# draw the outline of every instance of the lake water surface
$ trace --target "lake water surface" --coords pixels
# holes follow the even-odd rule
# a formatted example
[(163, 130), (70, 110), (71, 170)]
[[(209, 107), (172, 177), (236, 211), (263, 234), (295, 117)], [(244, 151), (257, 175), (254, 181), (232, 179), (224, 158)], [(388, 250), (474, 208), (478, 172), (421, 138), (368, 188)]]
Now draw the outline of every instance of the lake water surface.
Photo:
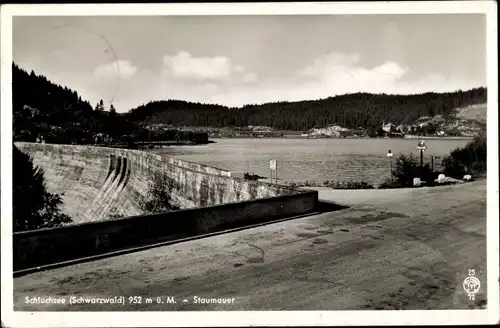
[[(270, 159), (276, 159), (278, 163), (278, 179), (288, 181), (313, 181), (322, 182), (326, 180), (335, 181), (365, 181), (377, 186), (389, 176), (389, 160), (386, 155), (389, 149), (394, 153), (393, 164), (399, 154), (412, 154), (420, 156), (416, 146), (417, 140), (403, 139), (249, 139), (230, 138), (226, 139), (215, 139), (216, 143), (196, 146), (174, 146), (153, 151), (189, 161), (213, 166), (235, 172), (248, 172), (270, 177), (269, 164)], [(437, 139), (435, 140), (426, 140), (427, 149), (424, 153), (424, 163), (431, 163), (431, 156), (439, 156), (448, 155), (452, 149), (466, 145), (469, 140), (459, 139)], [(434, 167), (439, 167), (441, 159), (436, 159)]]

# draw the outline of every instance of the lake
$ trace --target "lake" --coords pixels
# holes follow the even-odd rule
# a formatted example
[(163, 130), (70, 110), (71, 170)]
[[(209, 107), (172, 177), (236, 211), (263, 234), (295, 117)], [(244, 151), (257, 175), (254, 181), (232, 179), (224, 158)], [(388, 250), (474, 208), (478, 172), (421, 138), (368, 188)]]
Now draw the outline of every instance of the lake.
[[(335, 181), (365, 181), (376, 186), (389, 177), (389, 159), (386, 155), (389, 149), (394, 153), (393, 164), (399, 154), (412, 154), (420, 156), (416, 146), (418, 140), (400, 139), (260, 139), (229, 138), (227, 139), (215, 139), (216, 143), (206, 145), (190, 146), (171, 146), (166, 148), (154, 150), (155, 153), (161, 153), (189, 161), (213, 166), (235, 172), (248, 172), (270, 177), (269, 164), (270, 159), (276, 159), (278, 164), (278, 180), (293, 181), (313, 181), (322, 182), (326, 180)], [(448, 155), (452, 149), (466, 145), (470, 140), (458, 139), (435, 139), (426, 141), (427, 149), (424, 153), (424, 163), (431, 163), (431, 156), (439, 156)], [(441, 160), (435, 159), (435, 168), (439, 168)]]

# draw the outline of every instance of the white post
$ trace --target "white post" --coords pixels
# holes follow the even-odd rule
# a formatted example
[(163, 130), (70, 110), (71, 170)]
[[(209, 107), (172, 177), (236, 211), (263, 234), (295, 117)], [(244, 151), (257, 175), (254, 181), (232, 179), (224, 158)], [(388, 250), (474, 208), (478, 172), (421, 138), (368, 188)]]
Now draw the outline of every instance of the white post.
[(391, 150), (388, 150), (387, 157), (389, 157), (390, 169), (390, 175), (391, 185), (393, 182), (392, 165), (392, 160), (393, 154)]

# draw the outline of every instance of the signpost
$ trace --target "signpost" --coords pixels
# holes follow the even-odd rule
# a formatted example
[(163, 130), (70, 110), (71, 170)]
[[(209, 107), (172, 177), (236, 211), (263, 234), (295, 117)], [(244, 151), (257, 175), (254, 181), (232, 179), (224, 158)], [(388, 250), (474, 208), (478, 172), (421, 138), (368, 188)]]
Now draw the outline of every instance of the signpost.
[(389, 157), (390, 169), (390, 173), (391, 185), (393, 182), (392, 165), (392, 160), (393, 154), (391, 150), (388, 150), (387, 157)]
[(424, 140), (419, 140), (417, 144), (417, 149), (419, 150), (420, 154), (420, 159), (421, 175), (423, 172), (423, 153), (427, 148), (427, 147)]
[(277, 169), (277, 161), (275, 160), (270, 160), (270, 181), (272, 184), (272, 176), (273, 176), (272, 172), (275, 171), (275, 182), (277, 185), (277, 178), (278, 180), (277, 174), (278, 176)]
[(434, 159), (438, 159), (441, 157), (437, 156), (431, 156), (431, 169), (433, 173), (434, 171)]

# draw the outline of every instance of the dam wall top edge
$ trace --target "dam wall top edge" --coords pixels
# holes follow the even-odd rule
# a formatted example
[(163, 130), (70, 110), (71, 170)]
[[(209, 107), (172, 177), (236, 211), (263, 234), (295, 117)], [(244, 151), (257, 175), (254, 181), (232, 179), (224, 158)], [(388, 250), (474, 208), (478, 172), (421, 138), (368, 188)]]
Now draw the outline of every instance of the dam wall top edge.
[[(272, 188), (278, 188), (283, 190), (287, 190), (296, 194), (301, 194), (309, 192), (310, 190), (294, 188), (283, 185), (278, 185), (267, 182), (247, 180), (239, 177), (233, 177), (229, 171), (212, 166), (183, 160), (170, 156), (151, 153), (142, 150), (118, 148), (106, 147), (100, 147), (84, 145), (52, 144), (44, 144), (25, 142), (14, 142), (14, 145), (19, 146), (21, 149), (26, 148), (35, 148), (41, 151), (48, 151), (72, 153), (76, 149), (84, 151), (89, 151), (102, 152), (102, 155), (115, 154), (134, 154), (138, 156), (151, 157), (159, 161), (169, 160), (169, 164), (185, 170), (196, 172), (207, 175), (230, 180), (234, 180), (252, 185), (264, 186)], [(201, 168), (206, 168), (210, 170), (204, 170)]]
[[(184, 164), (196, 167), (203, 167), (213, 169), (223, 174), (219, 175), (225, 175), (229, 177), (231, 172), (223, 169), (212, 166), (188, 161), (179, 159), (171, 156), (152, 153), (141, 150), (120, 148), (83, 145), (55, 144), (44, 144), (25, 142), (16, 142), (13, 144), (21, 146), (25, 145), (40, 149), (40, 150), (48, 148), (68, 150), (68, 152), (72, 149), (90, 150), (94, 150), (97, 152), (101, 151), (110, 154), (116, 153), (144, 155), (156, 158), (156, 159), (161, 160), (169, 159), (174, 162), (169, 164), (183, 168), (187, 167), (178, 164)], [(191, 167), (190, 166), (190, 170), (197, 171)], [(199, 172), (207, 173), (203, 171)]]

